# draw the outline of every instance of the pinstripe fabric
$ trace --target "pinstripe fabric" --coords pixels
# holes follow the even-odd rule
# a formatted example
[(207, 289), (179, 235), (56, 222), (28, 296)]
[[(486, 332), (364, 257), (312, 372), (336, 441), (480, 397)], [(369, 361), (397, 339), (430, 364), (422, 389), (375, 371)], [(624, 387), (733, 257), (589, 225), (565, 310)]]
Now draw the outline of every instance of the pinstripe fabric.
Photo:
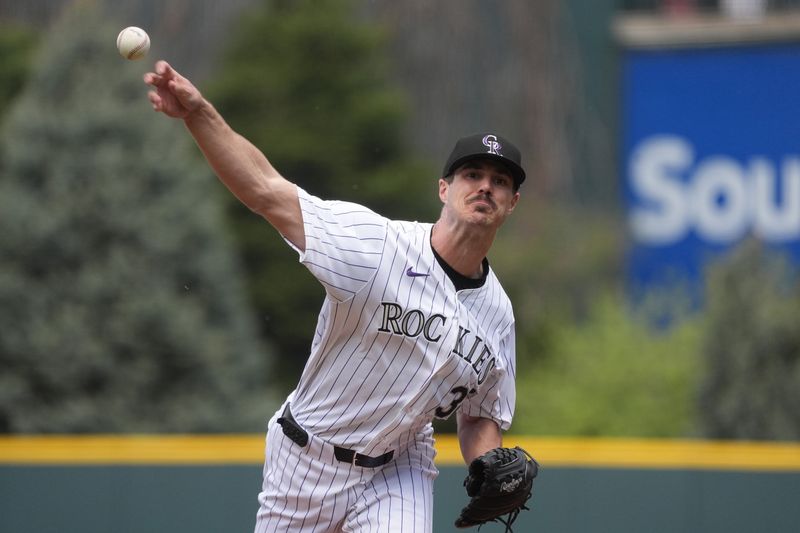
[(387, 533), (393, 532), (428, 533), (432, 532), (433, 508), (433, 483), (438, 473), (433, 463), (434, 453), (431, 427), (425, 431), (400, 454), (397, 459), (378, 472), (367, 482), (349, 513), (343, 527), (344, 532), (354, 532)]
[[(327, 290), (305, 368), (295, 391), (290, 395), (293, 416), (314, 438), (304, 450), (286, 439), (278, 427), (270, 427), (257, 531), (430, 531), (432, 486), (435, 475), (430, 421), (435, 417), (447, 418), (460, 409), (472, 415), (494, 419), (504, 430), (510, 426), (514, 408), (514, 319), (510, 302), (491, 268), (482, 287), (457, 290), (430, 248), (431, 224), (389, 220), (361, 206), (346, 202), (324, 201), (298, 189), (307, 247), (299, 258)], [(396, 458), (380, 469), (361, 469), (328, 459), (333, 444), (375, 457), (393, 449)]]
[(433, 430), (430, 425), (424, 428), (405, 449), (399, 451), (394, 459), (382, 468), (362, 468), (336, 461), (332, 445), (311, 434), (308, 445), (301, 448), (282, 433), (276, 414), (268, 423), (262, 489), (258, 498), (260, 506), (256, 520), (255, 533), (290, 532), (409, 532), (430, 533), (432, 521), (433, 483), (439, 471), (434, 466)]
[(262, 490), (259, 496), (259, 509), (254, 533), (283, 532), (326, 532), (340, 531), (348, 508), (356, 501), (358, 491), (365, 484), (364, 475), (375, 473), (340, 462), (335, 459), (332, 446), (312, 435), (308, 445), (302, 448), (286, 437), (277, 423), (277, 414), (269, 421), (266, 442), (266, 459), (264, 467)]

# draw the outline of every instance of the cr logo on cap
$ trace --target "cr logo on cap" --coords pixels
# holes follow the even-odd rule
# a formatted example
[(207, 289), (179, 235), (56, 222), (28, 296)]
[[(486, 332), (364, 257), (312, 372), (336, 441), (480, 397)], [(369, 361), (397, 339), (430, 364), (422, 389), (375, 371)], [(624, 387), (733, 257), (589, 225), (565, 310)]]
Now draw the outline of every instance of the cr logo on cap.
[(482, 140), (483, 145), (487, 146), (489, 148), (488, 153), (495, 155), (502, 155), (500, 152), (502, 146), (497, 140), (496, 136), (491, 134), (485, 136)]

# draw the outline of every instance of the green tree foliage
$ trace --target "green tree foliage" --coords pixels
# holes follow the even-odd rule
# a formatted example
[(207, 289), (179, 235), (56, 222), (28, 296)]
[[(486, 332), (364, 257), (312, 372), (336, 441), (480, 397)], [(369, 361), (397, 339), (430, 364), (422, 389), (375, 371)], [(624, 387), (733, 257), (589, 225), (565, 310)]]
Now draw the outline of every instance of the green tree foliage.
[(705, 374), (700, 387), (699, 406), (702, 434), (714, 438), (800, 440), (800, 283), (784, 258), (755, 241), (749, 241), (710, 270), (708, 285), (708, 327), (704, 337)]
[[(360, 202), (387, 216), (406, 219), (430, 219), (438, 213), (435, 193), (437, 173), (411, 157), (404, 142), (406, 109), (403, 97), (390, 83), (383, 47), (385, 39), (378, 29), (359, 20), (352, 2), (345, 0), (265, 0), (257, 9), (248, 13), (236, 30), (217, 82), (206, 92), (231, 125), (262, 150), (282, 174), (316, 196)], [(321, 286), (297, 262), (297, 256), (265, 222), (231, 201), (231, 219), (243, 251), (252, 299), (260, 313), (263, 334), (276, 343), (280, 353), (277, 370), (287, 389), (294, 384), (306, 359), (323, 294)]]
[(245, 312), (245, 299), (217, 191), (219, 186), (204, 165), (199, 165), (182, 125), (151, 113), (139, 65), (121, 60), (113, 45), (118, 28), (105, 25), (100, 14), (82, 5), (61, 19), (44, 44), (29, 83), (11, 111), (0, 139), (3, 165), (0, 183), (0, 371), (0, 432), (102, 432), (258, 430), (270, 409), (264, 390), (266, 354), (258, 342), (256, 328)]
[(0, 26), (0, 117), (4, 116), (6, 110), (15, 96), (21, 91), (29, 72), (32, 56), (38, 41), (38, 36), (35, 31), (27, 27), (5, 24)]
[(517, 363), (523, 368), (550, 350), (551, 330), (566, 324), (585, 321), (595, 307), (594, 302), (610, 292), (621, 290), (622, 264), (624, 244), (624, 230), (616, 213), (605, 210), (591, 209), (566, 202), (558, 202), (533, 196), (523, 187), (520, 203), (512, 216), (498, 234), (498, 238), (491, 252), (492, 263), (513, 303), (517, 327)]
[(555, 435), (667, 437), (687, 436), (693, 432), (694, 418), (693, 392), (696, 386), (699, 364), (700, 322), (688, 320), (668, 330), (654, 330), (648, 320), (632, 316), (631, 311), (621, 299), (605, 296), (594, 300), (585, 320), (557, 322), (550, 327), (546, 352), (519, 371), (517, 407), (513, 429), (516, 433)]

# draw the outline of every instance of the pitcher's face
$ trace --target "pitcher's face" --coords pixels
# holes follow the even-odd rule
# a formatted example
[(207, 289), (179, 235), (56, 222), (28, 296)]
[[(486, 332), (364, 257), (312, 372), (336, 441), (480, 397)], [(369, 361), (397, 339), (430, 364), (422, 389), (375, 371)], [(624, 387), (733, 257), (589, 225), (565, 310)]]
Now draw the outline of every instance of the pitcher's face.
[(454, 172), (452, 181), (440, 180), (439, 196), (447, 211), (466, 222), (483, 226), (499, 227), (512, 212), (519, 198), (519, 192), (514, 192), (514, 182), (512, 176), (503, 165), (490, 159), (476, 159), (468, 161)]

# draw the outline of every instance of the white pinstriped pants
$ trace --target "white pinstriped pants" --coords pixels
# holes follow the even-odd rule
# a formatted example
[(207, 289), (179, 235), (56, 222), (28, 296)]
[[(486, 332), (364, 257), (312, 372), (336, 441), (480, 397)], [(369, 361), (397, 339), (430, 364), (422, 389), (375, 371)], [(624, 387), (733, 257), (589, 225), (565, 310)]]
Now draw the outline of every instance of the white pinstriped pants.
[(338, 461), (333, 454), (333, 446), (312, 435), (307, 446), (302, 448), (285, 436), (280, 425), (275, 422), (282, 409), (269, 421), (266, 442), (266, 458), (264, 467), (262, 491), (258, 498), (260, 504), (254, 533), (286, 532), (432, 533), (433, 482), (438, 474), (433, 462), (434, 455), (432, 429), (417, 436), (417, 441), (404, 451), (396, 452), (394, 459), (385, 465), (375, 468), (363, 468)]

